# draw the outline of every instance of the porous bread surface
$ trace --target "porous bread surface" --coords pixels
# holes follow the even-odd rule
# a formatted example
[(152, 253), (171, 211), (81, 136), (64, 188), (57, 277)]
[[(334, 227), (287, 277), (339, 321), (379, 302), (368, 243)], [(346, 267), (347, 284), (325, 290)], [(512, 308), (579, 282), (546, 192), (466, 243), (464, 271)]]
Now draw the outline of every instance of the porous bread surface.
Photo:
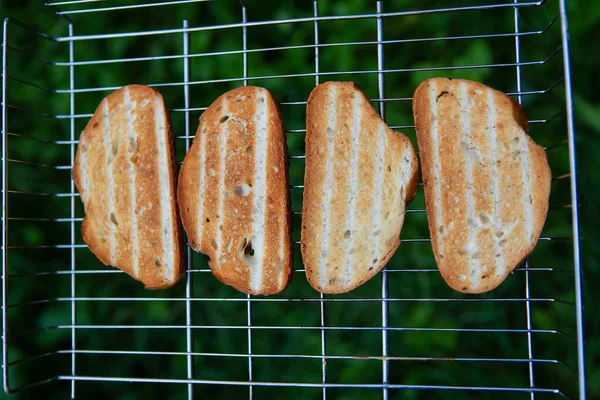
[(475, 82), (460, 79), (434, 78), (423, 82), (416, 90), (413, 97), (413, 106), (422, 171), (428, 219), (432, 245), (438, 267), (444, 280), (455, 290), (467, 293), (481, 293), (494, 289), (532, 252), (541, 233), (547, 214), (551, 180), (551, 173), (544, 150), (534, 142), (527, 133), (528, 123), (520, 105), (503, 93)]
[(390, 129), (372, 107), (368, 98), (354, 82), (328, 82), (315, 87), (307, 102), (306, 163), (302, 222), (301, 251), (308, 281), (318, 292), (334, 294), (347, 292), (362, 284), (379, 272), (392, 256), (400, 243), (400, 233), (405, 214), (405, 205), (415, 196), (417, 185), (417, 157), (408, 137)]
[(73, 169), (73, 178), (84, 204), (85, 214), (81, 228), (83, 238), (92, 252), (105, 264), (117, 267), (143, 283), (147, 289), (165, 288), (173, 285), (184, 273), (180, 227), (175, 192), (177, 175), (172, 132), (168, 111), (159, 92), (143, 85), (127, 85), (112, 93), (101, 102), (80, 137)]
[(178, 196), (182, 219), (191, 246), (210, 257), (209, 265), (214, 275), (223, 282), (244, 293), (268, 295), (281, 292), (290, 282), (293, 270), (292, 259), (291, 216), (287, 168), (287, 151), (284, 128), (277, 102), (267, 90), (261, 87), (247, 86), (232, 90), (222, 95), (202, 114), (196, 136), (190, 149), (184, 160), (180, 174)]

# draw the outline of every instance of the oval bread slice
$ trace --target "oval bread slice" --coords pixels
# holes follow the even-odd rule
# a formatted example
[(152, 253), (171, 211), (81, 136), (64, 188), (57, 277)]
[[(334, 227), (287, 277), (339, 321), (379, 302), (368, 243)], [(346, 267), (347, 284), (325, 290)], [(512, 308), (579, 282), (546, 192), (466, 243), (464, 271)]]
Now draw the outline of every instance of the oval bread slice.
[(527, 133), (527, 120), (519, 105), (505, 94), (475, 82), (458, 79), (435, 78), (423, 82), (414, 93), (413, 106), (422, 170), (429, 226), (436, 262), (443, 278), (453, 289), (466, 293), (481, 293), (494, 289), (531, 253), (540, 235), (547, 214), (551, 180), (551, 173), (544, 150), (534, 142)]
[(418, 185), (417, 174), (417, 158), (410, 140), (402, 134), (392, 130), (384, 123), (371, 105), (369, 99), (354, 82), (328, 82), (315, 87), (307, 102), (306, 165), (302, 225), (301, 250), (308, 280), (312, 287), (321, 293), (336, 294), (350, 291), (365, 282), (379, 272), (395, 252), (400, 243), (400, 233), (405, 214), (405, 206), (414, 197)]
[(105, 98), (96, 110), (80, 137), (73, 169), (73, 178), (84, 204), (85, 214), (82, 225), (82, 235), (89, 248), (104, 264), (115, 266), (143, 283), (148, 290), (172, 286), (184, 273), (180, 225), (175, 198), (176, 178), (176, 164), (170, 118), (162, 97), (158, 91), (143, 85), (128, 85), (114, 92)]
[(277, 103), (267, 90), (259, 87), (248, 86), (235, 89), (222, 95), (201, 115), (199, 127), (192, 145), (184, 160), (179, 179), (178, 198), (183, 224), (192, 248), (209, 256), (209, 265), (214, 275), (223, 282), (244, 293), (265, 295), (279, 293), (289, 284), (293, 270), (292, 261), (291, 216), (287, 169), (287, 151), (284, 128)]

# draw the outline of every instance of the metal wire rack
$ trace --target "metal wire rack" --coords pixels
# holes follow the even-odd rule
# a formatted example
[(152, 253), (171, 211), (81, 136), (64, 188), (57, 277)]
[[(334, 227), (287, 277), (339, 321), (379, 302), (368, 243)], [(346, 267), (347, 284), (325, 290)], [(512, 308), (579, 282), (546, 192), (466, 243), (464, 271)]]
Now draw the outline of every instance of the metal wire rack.
[[(253, 2), (227, 1), (230, 17), (210, 16), (215, 3), (193, 0), (145, 2), (81, 0), (49, 2), (35, 10), (49, 15), (47, 27), (8, 18), (4, 20), (2, 47), (2, 339), (3, 383), (6, 393), (52, 391), (73, 397), (116, 396), (117, 390), (171, 398), (197, 395), (314, 398), (586, 398), (573, 117), (565, 0), (454, 2), (450, 8), (439, 2), (415, 2), (422, 10), (399, 2), (365, 1), (363, 13), (344, 13), (345, 7), (315, 1), (293, 8), (281, 5), (272, 10)], [(409, 208), (402, 236), (403, 244), (384, 271), (356, 291), (340, 296), (317, 295), (305, 282), (295, 231), (296, 273), (293, 285), (278, 297), (247, 297), (219, 284), (210, 276), (205, 259), (187, 249), (189, 269), (183, 282), (166, 292), (146, 292), (119, 271), (102, 266), (88, 252), (78, 233), (84, 211), (70, 177), (78, 136), (101, 98), (126, 83), (142, 83), (159, 88), (170, 105), (180, 162), (192, 142), (198, 117), (219, 93), (232, 86), (262, 84), (280, 98), (288, 135), (294, 227), (298, 225), (301, 213), (303, 154), (303, 110), (311, 87), (327, 80), (355, 80), (364, 87), (388, 125), (415, 138), (409, 103), (415, 80), (436, 75), (469, 76), (485, 71), (486, 84), (507, 92), (524, 105), (530, 117), (531, 135), (546, 148), (554, 175), (548, 221), (537, 248), (500, 289), (483, 296), (465, 296), (450, 291), (441, 280), (430, 252), (421, 190)], [(438, 25), (447, 21), (460, 25), (431, 31), (431, 36), (397, 36), (396, 25)], [(111, 19), (141, 28), (128, 31), (100, 31), (93, 19)], [(338, 65), (339, 51), (350, 51), (361, 64)], [(394, 54), (420, 53), (424, 61), (402, 64)], [(142, 15), (158, 10), (163, 19), (147, 22)], [(505, 22), (497, 25), (480, 24), (483, 15)], [(237, 65), (234, 76), (221, 71), (223, 63)], [(444, 51), (467, 53), (449, 63)], [(356, 38), (351, 32), (365, 26), (366, 37)], [(213, 75), (205, 74), (203, 65), (213, 64)], [(164, 47), (151, 47), (149, 42), (163, 40)], [(200, 17), (184, 18), (193, 8)], [(480, 50), (472, 54), (467, 50), (473, 43)]]

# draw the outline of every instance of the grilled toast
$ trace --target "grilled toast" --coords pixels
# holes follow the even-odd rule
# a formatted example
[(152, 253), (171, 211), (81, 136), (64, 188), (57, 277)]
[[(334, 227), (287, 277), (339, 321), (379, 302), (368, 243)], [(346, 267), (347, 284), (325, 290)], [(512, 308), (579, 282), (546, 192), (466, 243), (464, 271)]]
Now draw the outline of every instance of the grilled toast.
[(436, 262), (443, 278), (453, 289), (466, 293), (481, 293), (494, 289), (531, 253), (540, 235), (547, 214), (551, 180), (551, 173), (544, 150), (527, 135), (528, 123), (520, 105), (504, 94), (478, 83), (459, 79), (434, 78), (423, 82), (414, 93), (413, 108), (420, 154), (429, 226)]
[(287, 171), (288, 167), (285, 134), (278, 104), (265, 88), (247, 86), (232, 90), (219, 97), (202, 115), (194, 141), (184, 160), (179, 179), (178, 198), (184, 228), (192, 248), (209, 256), (209, 265), (214, 275), (223, 282), (244, 293), (268, 295), (282, 291), (289, 283), (293, 273), (290, 200)]
[(102, 100), (80, 137), (72, 173), (74, 181), (84, 204), (85, 215), (81, 228), (83, 238), (92, 252), (105, 264), (117, 267), (141, 282), (149, 289), (165, 288), (173, 285), (184, 273), (180, 225), (175, 197), (176, 179), (176, 164), (170, 118), (162, 97), (156, 90), (140, 85), (128, 85), (112, 93)]
[(378, 273), (392, 256), (400, 243), (399, 237), (405, 214), (405, 206), (415, 196), (417, 187), (417, 158), (410, 140), (402, 134), (392, 130), (384, 123), (371, 105), (368, 98), (354, 82), (328, 82), (315, 87), (307, 102), (306, 163), (303, 204), (301, 250), (308, 280), (312, 287), (321, 293), (336, 294), (350, 291)]

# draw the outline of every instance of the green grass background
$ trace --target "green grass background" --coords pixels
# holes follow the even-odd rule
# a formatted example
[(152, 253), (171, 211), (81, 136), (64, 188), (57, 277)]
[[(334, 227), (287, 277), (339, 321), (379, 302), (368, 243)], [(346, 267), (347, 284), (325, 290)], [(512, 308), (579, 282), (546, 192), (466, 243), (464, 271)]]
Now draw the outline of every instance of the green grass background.
[[(404, 242), (389, 264), (389, 326), (397, 328), (435, 328), (447, 331), (401, 330), (389, 332), (390, 356), (407, 358), (389, 362), (391, 384), (424, 385), (529, 387), (528, 363), (454, 361), (453, 357), (527, 359), (526, 333), (473, 333), (456, 329), (526, 329), (525, 303), (479, 299), (523, 299), (526, 273), (519, 269), (498, 289), (482, 296), (464, 296), (449, 289), (438, 275), (429, 243)], [(44, 329), (71, 323), (71, 302), (54, 299), (71, 297), (71, 275), (50, 272), (70, 270), (71, 250), (39, 248), (40, 245), (71, 243), (71, 222), (18, 220), (22, 218), (70, 218), (71, 197), (8, 194), (9, 245), (30, 247), (8, 249), (8, 304), (35, 303), (7, 308), (9, 361), (71, 349), (71, 329)], [(45, 62), (69, 62), (69, 43), (43, 39), (10, 24), (8, 44), (21, 52), (8, 51), (8, 76), (35, 83), (33, 87), (13, 78), (6, 86), (9, 108), (8, 132), (23, 136), (7, 136), (8, 158), (37, 164), (8, 163), (9, 189), (37, 193), (67, 193), (71, 191), (70, 170), (51, 167), (70, 165), (73, 146), (54, 142), (70, 140), (69, 93), (69, 67)], [(599, 108), (598, 81), (600, 2), (568, 1), (573, 71), (581, 221), (588, 399), (600, 398), (599, 300), (595, 290), (599, 283), (597, 237)], [(96, 329), (93, 325), (185, 325), (185, 282), (165, 291), (148, 292), (130, 278), (101, 265), (85, 247), (73, 251), (77, 271), (106, 270), (110, 273), (76, 275), (76, 297), (127, 297), (133, 300), (102, 302), (84, 299), (76, 303), (76, 323), (92, 327), (76, 331), (77, 350), (186, 351), (185, 329)], [(514, 37), (497, 38), (393, 43), (384, 46), (385, 89), (386, 97), (400, 100), (386, 102), (386, 122), (409, 136), (416, 146), (410, 100), (413, 90), (423, 79), (439, 75), (477, 80), (509, 93), (516, 91), (516, 67), (451, 69), (460, 66), (515, 63)], [(540, 242), (530, 259), (531, 297), (545, 300), (531, 303), (533, 329), (567, 333), (532, 333), (535, 359), (556, 360), (576, 368), (575, 323), (572, 252), (570, 209), (557, 207), (551, 210), (542, 236), (568, 239)], [(191, 27), (239, 23), (242, 17), (239, 2), (230, 0), (131, 10), (71, 15), (75, 35), (177, 28), (187, 19)], [(563, 77), (560, 29), (557, 1), (548, 0), (538, 7), (522, 8), (520, 30), (530, 32), (546, 29), (543, 34), (522, 36), (521, 61), (533, 63), (522, 68), (523, 91), (547, 89)], [(384, 19), (384, 40), (508, 33), (514, 31), (513, 8), (402, 16)], [(314, 48), (248, 53), (248, 83), (266, 87), (283, 103), (304, 102), (314, 85)], [(327, 355), (341, 357), (327, 359), (327, 383), (381, 383), (382, 363), (376, 357), (381, 355), (381, 330), (326, 331)], [(207, 270), (205, 257), (192, 254), (193, 297), (204, 299), (193, 303), (193, 324), (204, 326), (246, 326), (246, 297), (217, 282)], [(183, 61), (176, 59), (74, 66), (75, 89), (116, 87), (131, 83), (153, 84), (184, 81)], [(186, 379), (185, 356), (77, 354), (75, 375), (92, 376)], [(307, 301), (252, 302), (252, 324), (259, 326), (320, 326), (319, 296), (307, 285), (303, 272), (296, 272), (291, 286), (275, 299), (303, 299)], [(194, 56), (190, 61), (190, 107), (205, 108), (222, 93), (242, 84), (243, 57), (239, 54)], [(74, 61), (182, 54), (182, 34), (171, 34), (73, 42)], [(371, 98), (378, 98), (377, 73), (339, 74), (345, 71), (372, 71), (377, 69), (377, 45), (321, 47), (320, 52), (320, 80), (355, 80)], [(530, 133), (537, 142), (548, 147), (566, 140), (564, 84), (560, 83), (546, 93), (523, 96), (523, 105), (532, 123)], [(262, 355), (321, 355), (321, 331), (313, 329), (254, 329), (252, 353)], [(76, 382), (76, 393), (79, 398), (185, 398), (188, 386), (180, 384)], [(254, 381), (321, 383), (321, 358), (253, 358)], [(68, 23), (39, 1), (0, 1), (0, 16), (10, 16), (54, 37), (68, 36)], [(314, 44), (314, 23), (303, 23), (248, 27), (248, 49)], [(381, 327), (380, 301), (335, 302), (325, 301), (326, 326)], [(11, 389), (58, 375), (71, 376), (71, 355), (64, 352), (9, 366)], [(247, 354), (247, 329), (201, 329), (194, 330), (194, 352)], [(247, 357), (194, 356), (195, 379), (248, 381)], [(376, 40), (376, 19), (322, 21), (319, 25), (320, 44)], [(187, 135), (194, 136), (201, 110), (189, 111), (190, 131), (186, 133), (182, 85), (159, 87), (172, 113), (179, 160), (184, 158)], [(247, 1), (249, 21), (313, 16), (312, 1)], [(191, 32), (191, 54), (203, 54), (242, 49), (242, 28)], [(577, 396), (577, 373), (565, 365), (549, 362), (534, 364), (536, 387), (558, 389), (570, 397)], [(528, 398), (529, 394), (455, 391), (392, 390), (391, 399), (483, 399)], [(283, 104), (282, 109), (290, 155), (303, 155), (304, 104)], [(402, 11), (509, 2), (477, 1), (385, 0), (384, 11)], [(110, 90), (75, 93), (75, 133), (76, 140), (97, 104)], [(376, 13), (376, 1), (324, 1), (319, 1), (319, 15)], [(254, 398), (320, 399), (322, 389), (254, 387)], [(14, 398), (69, 398), (71, 384), (61, 380), (18, 394)], [(195, 385), (196, 398), (246, 397), (246, 386)], [(412, 239), (428, 237), (425, 213), (408, 213), (401, 237)], [(566, 145), (547, 150), (554, 177), (570, 172)], [(338, 399), (381, 398), (381, 389), (328, 389), (327, 396)], [(381, 298), (380, 274), (350, 294), (325, 299)], [(569, 178), (552, 183), (551, 205), (570, 204)], [(290, 160), (291, 184), (303, 184), (303, 160)], [(131, 4), (133, 0), (61, 6), (61, 10)], [(292, 190), (293, 211), (301, 210), (301, 190)], [(421, 189), (410, 210), (424, 208)], [(84, 216), (78, 197), (74, 199), (76, 217)], [(299, 240), (299, 217), (294, 217), (294, 240)], [(76, 244), (82, 244), (78, 222), (74, 224)], [(296, 245), (295, 268), (303, 268)], [(424, 302), (428, 298), (451, 299), (443, 302)], [(273, 79), (252, 79), (272, 75), (281, 76)], [(555, 398), (550, 393), (535, 398)], [(451, 301), (469, 298), (472, 302)]]

